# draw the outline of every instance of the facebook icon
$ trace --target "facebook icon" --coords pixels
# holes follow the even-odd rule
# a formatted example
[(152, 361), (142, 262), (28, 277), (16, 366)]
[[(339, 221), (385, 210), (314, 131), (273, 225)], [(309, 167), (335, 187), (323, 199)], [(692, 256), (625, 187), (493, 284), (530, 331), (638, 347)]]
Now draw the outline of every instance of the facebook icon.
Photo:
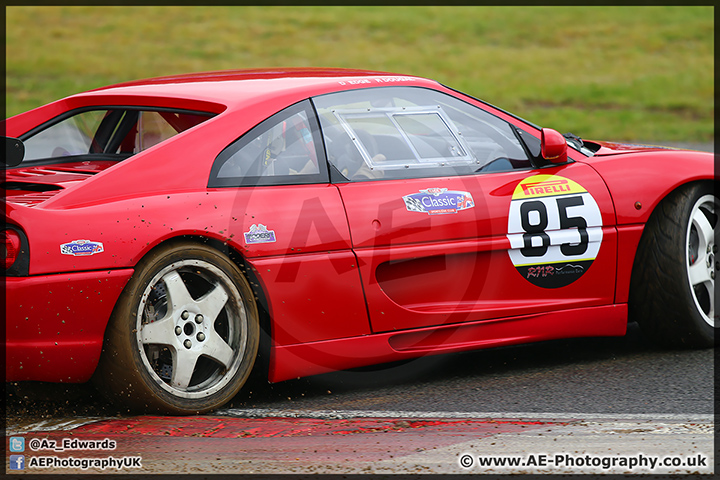
[(10, 458), (10, 469), (13, 470), (24, 470), (25, 466), (25, 456), (23, 455), (11, 455)]

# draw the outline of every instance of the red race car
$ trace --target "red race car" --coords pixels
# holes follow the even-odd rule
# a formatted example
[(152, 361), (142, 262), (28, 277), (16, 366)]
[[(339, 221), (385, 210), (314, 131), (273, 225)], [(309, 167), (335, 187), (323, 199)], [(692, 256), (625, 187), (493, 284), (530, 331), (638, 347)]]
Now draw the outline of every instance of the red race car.
[(664, 344), (709, 348), (714, 343), (717, 207), (712, 153), (589, 141), (535, 125), (491, 105), (427, 79), (368, 71), (317, 69), (218, 71), (137, 81), (81, 93), (7, 119), (5, 194), (6, 367), (8, 381), (97, 382), (104, 393), (133, 409), (183, 414), (208, 411), (224, 404), (242, 388), (258, 356), (267, 359), (268, 380), (275, 381), (433, 354), (569, 337), (624, 335), (628, 319), (637, 321), (648, 336)]

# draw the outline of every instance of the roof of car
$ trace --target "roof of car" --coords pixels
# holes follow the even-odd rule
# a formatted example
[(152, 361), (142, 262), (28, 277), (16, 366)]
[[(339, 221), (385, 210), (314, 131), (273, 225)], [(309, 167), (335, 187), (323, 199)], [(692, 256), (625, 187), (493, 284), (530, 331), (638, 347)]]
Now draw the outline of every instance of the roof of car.
[(211, 101), (227, 105), (244, 103), (251, 99), (256, 101), (261, 97), (268, 95), (276, 96), (282, 92), (296, 95), (300, 93), (310, 96), (326, 92), (358, 87), (398, 85), (414, 85), (437, 86), (437, 82), (423, 78), (376, 71), (334, 68), (280, 68), (276, 69), (252, 69), (194, 73), (152, 78), (122, 83), (99, 88), (79, 95), (131, 95), (184, 98), (193, 98), (198, 100)]
[(99, 88), (97, 90), (120, 87), (141, 85), (193, 83), (205, 82), (263, 80), (280, 78), (287, 79), (314, 78), (323, 79), (341, 77), (361, 77), (373, 75), (396, 75), (386, 72), (353, 69), (333, 68), (278, 68), (276, 69), (244, 69), (191, 73), (157, 77), (126, 82)]

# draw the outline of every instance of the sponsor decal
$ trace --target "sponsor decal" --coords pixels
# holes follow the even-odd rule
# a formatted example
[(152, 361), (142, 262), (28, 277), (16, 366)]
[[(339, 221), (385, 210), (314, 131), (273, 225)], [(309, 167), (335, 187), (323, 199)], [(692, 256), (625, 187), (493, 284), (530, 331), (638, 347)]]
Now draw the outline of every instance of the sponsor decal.
[(595, 200), (587, 190), (572, 180), (557, 175), (535, 175), (520, 182), (514, 190), (510, 207), (507, 236), (511, 245), (509, 256), (517, 270), (525, 279), (537, 286), (545, 288), (557, 288), (569, 285), (586, 273), (598, 254), (603, 238), (601, 213)]
[(86, 240), (81, 239), (60, 245), (61, 254), (77, 256), (88, 256), (104, 252), (103, 243)]
[(567, 179), (561, 178), (556, 178), (551, 180), (529, 181), (524, 181), (519, 184), (522, 192), (518, 192), (520, 197), (534, 197), (577, 192), (584, 191), (579, 185)]
[(368, 84), (375, 83), (377, 84), (405, 82), (416, 80), (415, 78), (404, 76), (385, 76), (383, 77), (377, 77), (339, 81), (338, 80), (338, 84), (343, 85), (347, 85)]
[(246, 244), (274, 243), (276, 240), (275, 232), (272, 230), (268, 230), (266, 226), (262, 224), (254, 224), (250, 226), (249, 232), (244, 232), (244, 236)]
[(408, 195), (402, 197), (408, 211), (415, 212), (426, 213), (430, 215), (447, 214), (454, 214), (462, 210), (473, 208), (475, 204), (471, 194), (469, 192), (455, 191), (450, 191), (446, 188), (429, 188), (416, 193)]

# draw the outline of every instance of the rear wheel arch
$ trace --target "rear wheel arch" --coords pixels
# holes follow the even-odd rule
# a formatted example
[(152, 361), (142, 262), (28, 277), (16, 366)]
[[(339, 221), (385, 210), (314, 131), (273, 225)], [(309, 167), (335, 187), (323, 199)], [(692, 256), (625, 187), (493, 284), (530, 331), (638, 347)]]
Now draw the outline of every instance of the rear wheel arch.
[(245, 256), (237, 249), (226, 242), (213, 238), (199, 235), (179, 235), (165, 240), (154, 246), (143, 254), (136, 266), (145, 258), (158, 249), (167, 247), (169, 245), (182, 242), (191, 242), (208, 246), (229, 257), (237, 266), (246, 277), (255, 295), (255, 299), (258, 305), (260, 312), (261, 329), (268, 335), (271, 335), (271, 325), (269, 313), (270, 309), (268, 303), (267, 296), (253, 268), (249, 263)]
[(253, 267), (244, 255), (237, 249), (226, 242), (213, 238), (196, 235), (183, 235), (163, 241), (145, 254), (147, 255), (157, 248), (172, 242), (190, 241), (209, 246), (229, 257), (238, 267), (247, 279), (254, 294), (259, 314), (260, 330), (260, 342), (255, 367), (252, 374), (254, 378), (267, 380), (268, 376), (273, 332), (268, 297)]
[[(224, 242), (197, 236), (178, 236), (163, 242), (145, 253), (135, 267), (135, 271), (116, 304), (105, 334), (103, 353), (93, 380), (113, 398), (136, 409), (161, 411), (167, 413), (197, 413), (214, 409), (230, 399), (248, 379), (252, 365), (257, 365), (260, 338), (268, 336), (261, 333), (261, 324), (269, 328), (269, 321), (262, 321), (264, 292), (242, 255)], [(145, 318), (147, 306), (156, 300), (151, 300), (158, 285), (163, 294), (165, 309), (154, 322), (167, 318), (170, 309), (172, 289), (165, 276), (177, 273), (185, 293), (192, 292), (198, 282), (206, 284), (207, 296), (219, 285), (229, 300), (220, 300), (218, 313), (210, 323), (186, 321), (189, 331), (196, 327), (197, 332), (177, 333), (177, 326), (174, 334), (163, 333), (163, 342), (172, 360), (172, 382), (164, 386), (157, 375), (162, 376), (159, 370), (151, 366), (150, 353), (144, 336), (149, 324), (136, 320), (140, 314)], [(201, 348), (198, 358), (223, 359), (216, 367), (192, 363), (192, 377), (178, 388), (174, 387), (176, 365), (189, 365), (182, 360), (197, 347)], [(199, 344), (186, 351), (181, 344), (172, 346), (176, 334)], [(216, 353), (218, 346), (225, 350), (228, 345), (235, 352), (232, 356)], [(195, 334), (202, 331), (210, 350), (201, 341), (197, 343)], [(192, 305), (199, 305), (203, 298), (193, 295)], [(215, 339), (219, 333), (224, 342), (218, 343)], [(145, 346), (137, 352), (136, 344)], [(231, 375), (232, 380), (226, 381), (226, 375)]]

